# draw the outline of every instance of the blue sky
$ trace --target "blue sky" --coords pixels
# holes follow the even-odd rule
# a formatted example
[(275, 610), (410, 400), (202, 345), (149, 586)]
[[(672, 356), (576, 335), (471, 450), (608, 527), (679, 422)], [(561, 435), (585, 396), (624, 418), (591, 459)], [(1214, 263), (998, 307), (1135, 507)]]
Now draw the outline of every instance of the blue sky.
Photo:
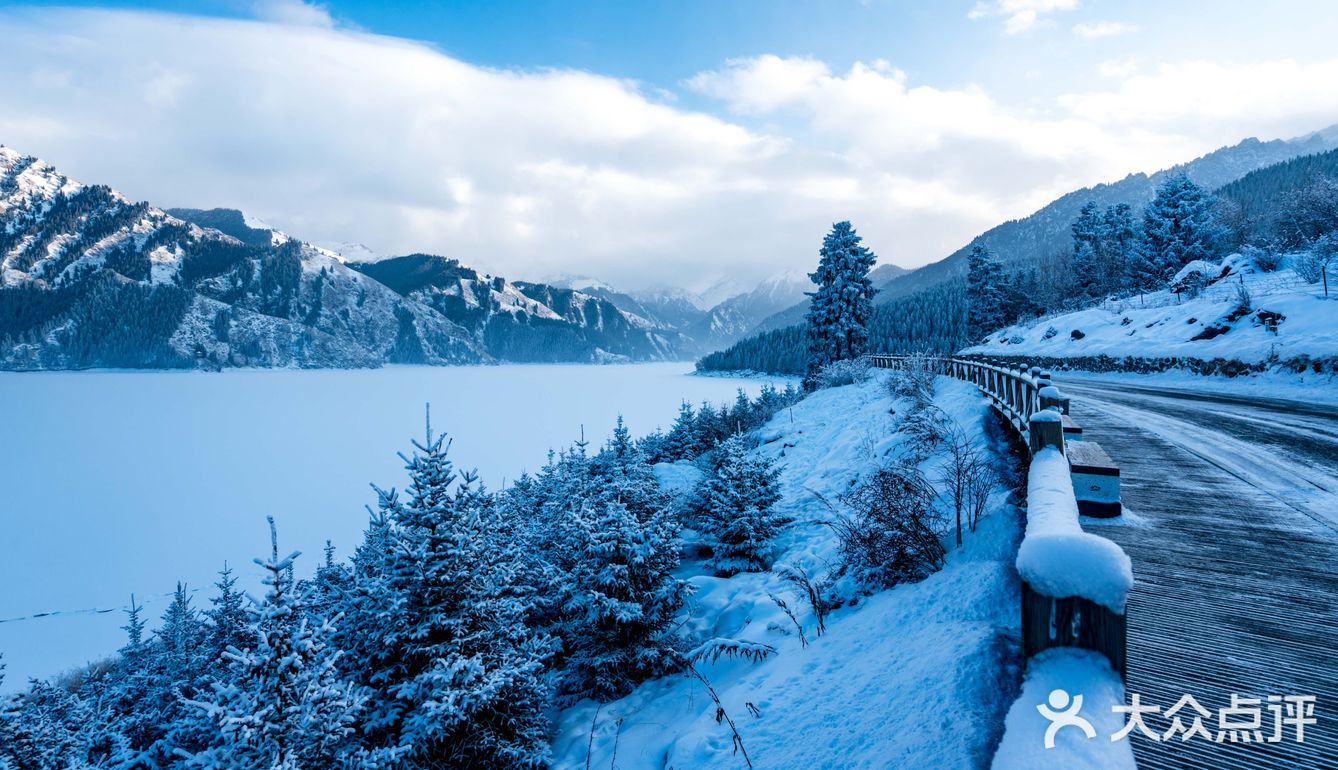
[(1011, 0), (948, 2), (430, 2), (304, 4), (295, 0), (222, 0), (206, 3), (101, 3), (86, 6), (0, 5), (0, 76), (15, 86), (0, 120), (0, 141), (50, 160), (79, 179), (107, 183), (160, 205), (232, 205), (310, 241), (359, 241), (382, 253), (434, 250), (503, 274), (532, 278), (558, 273), (594, 274), (624, 287), (755, 279), (783, 270), (807, 268), (827, 223), (850, 217), (884, 260), (915, 266), (941, 257), (993, 223), (1027, 213), (1067, 190), (1182, 161), (1248, 136), (1291, 137), (1338, 122), (1338, 17), (1325, 2), (1273, 2), (1264, 14), (1253, 4)]

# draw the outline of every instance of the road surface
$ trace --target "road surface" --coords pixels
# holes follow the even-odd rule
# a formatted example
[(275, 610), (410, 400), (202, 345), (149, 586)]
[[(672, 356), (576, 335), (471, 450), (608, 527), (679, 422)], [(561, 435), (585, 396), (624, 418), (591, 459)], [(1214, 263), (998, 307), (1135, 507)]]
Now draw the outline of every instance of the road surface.
[[(1140, 736), (1134, 741), (1135, 757), (1143, 770), (1194, 768), (1338, 768), (1338, 407), (1327, 404), (1219, 395), (1086, 377), (1065, 380), (1061, 375), (1055, 383), (1073, 399), (1072, 413), (1088, 439), (1100, 442), (1120, 467), (1126, 516), (1106, 522), (1086, 520), (1083, 525), (1118, 542), (1132, 557), (1136, 583), (1128, 607), (1129, 650), (1128, 691), (1165, 710), (1188, 693), (1212, 714), (1202, 722), (1216, 736), (1218, 709), (1229, 704), (1231, 692), (1246, 697), (1305, 695), (1316, 697), (1315, 724), (1306, 726), (1304, 743), (1296, 743), (1291, 726), (1280, 744), (1215, 743), (1200, 737), (1157, 742)], [(1272, 717), (1264, 705), (1264, 734), (1271, 732)], [(1153, 716), (1149, 726), (1165, 729), (1170, 722)], [(1196, 716), (1182, 708), (1185, 725)]]

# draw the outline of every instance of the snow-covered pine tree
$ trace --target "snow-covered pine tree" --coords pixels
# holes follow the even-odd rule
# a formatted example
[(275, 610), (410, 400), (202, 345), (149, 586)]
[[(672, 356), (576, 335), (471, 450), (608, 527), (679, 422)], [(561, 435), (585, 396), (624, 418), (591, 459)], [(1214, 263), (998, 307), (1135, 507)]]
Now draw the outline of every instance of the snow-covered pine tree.
[(1127, 284), (1129, 266), (1137, 247), (1137, 236), (1132, 207), (1126, 203), (1120, 203), (1107, 208), (1103, 216), (1102, 230), (1104, 259), (1101, 268), (1101, 274), (1107, 291), (1126, 291), (1130, 288)]
[(350, 589), (352, 577), (346, 566), (335, 559), (335, 550), (331, 541), (327, 540), (323, 552), (324, 558), (322, 563), (311, 580), (303, 588), (308, 612), (316, 616), (330, 617), (338, 613), (338, 608), (346, 592)]
[(255, 642), (250, 650), (227, 649), (231, 677), (212, 683), (212, 693), (186, 702), (200, 709), (215, 725), (216, 731), (208, 748), (187, 756), (189, 765), (210, 770), (307, 770), (311, 768), (358, 767), (361, 752), (356, 736), (358, 715), (367, 696), (363, 690), (339, 677), (337, 667), (340, 654), (331, 643), (335, 629), (328, 619), (313, 620), (305, 615), (291, 572), (297, 552), (280, 559), (273, 521), (270, 517), (271, 551), (269, 559), (255, 561), (265, 569), (266, 596), (251, 612)]
[(129, 655), (141, 653), (145, 648), (144, 636), (146, 625), (141, 616), (142, 606), (137, 604), (134, 595), (130, 595), (130, 607), (124, 611), (127, 617), (126, 625), (121, 627), (127, 634), (127, 644), (121, 649), (122, 655)]
[(82, 770), (103, 765), (108, 753), (118, 748), (100, 740), (102, 732), (101, 717), (89, 702), (64, 687), (45, 680), (34, 679), (25, 692), (13, 698), (0, 716), (0, 767), (8, 766), (18, 770), (53, 770), (71, 768)]
[(673, 671), (680, 659), (673, 640), (666, 636), (688, 589), (671, 574), (678, 564), (678, 524), (664, 507), (638, 516), (614, 494), (603, 494), (586, 499), (567, 521), (571, 530), (580, 534), (580, 548), (572, 564), (565, 611), (574, 633), (569, 633), (561, 693), (572, 698), (592, 697), (606, 699), (622, 696), (640, 682)]
[(1102, 216), (1095, 201), (1090, 201), (1083, 206), (1071, 227), (1073, 243), (1072, 268), (1083, 294), (1096, 297), (1103, 290), (1099, 266), (1103, 257), (1104, 241), (1103, 237), (1104, 223)]
[(1004, 324), (1006, 318), (1003, 303), (1003, 278), (1001, 266), (990, 251), (982, 245), (976, 244), (968, 255), (967, 295), (968, 303), (967, 332), (970, 342), (978, 341)]
[(210, 599), (212, 607), (204, 611), (208, 623), (207, 658), (210, 667), (222, 667), (227, 663), (222, 653), (230, 648), (245, 649), (251, 646), (255, 638), (249, 627), (245, 595), (236, 588), (237, 579), (226, 562), (219, 573), (219, 580), (215, 583), (218, 593)]
[(695, 455), (700, 455), (714, 448), (720, 439), (726, 432), (721, 424), (721, 414), (710, 402), (703, 401), (697, 413), (695, 428)]
[(769, 568), (771, 540), (786, 521), (773, 507), (781, 499), (777, 486), (779, 473), (766, 458), (751, 456), (748, 439), (741, 435), (734, 435), (723, 442), (717, 450), (713, 472), (703, 479), (696, 491), (693, 507), (694, 518), (712, 550), (708, 565), (724, 576), (746, 571), (761, 571)]
[(162, 618), (162, 624), (155, 634), (164, 673), (170, 681), (179, 683), (186, 681), (199, 673), (206, 642), (206, 628), (192, 604), (190, 595), (184, 584), (178, 582), (171, 601)]
[[(524, 552), (539, 555), (542, 563), (531, 573), (539, 586), (535, 622), (561, 640), (562, 651), (554, 660), (561, 694), (568, 698), (594, 697), (611, 698), (625, 693), (642, 680), (668, 672), (677, 662), (675, 642), (667, 636), (686, 587), (671, 575), (679, 560), (678, 527), (669, 496), (661, 489), (641, 446), (627, 447), (616, 435), (593, 459), (578, 449), (561, 453), (533, 479), (502, 494), (503, 507), (525, 523), (516, 527)], [(679, 422), (684, 435), (696, 427), (690, 416)]]
[(1181, 172), (1169, 176), (1159, 187), (1153, 200), (1144, 210), (1140, 247), (1140, 263), (1135, 274), (1143, 288), (1150, 288), (1169, 278), (1188, 262), (1198, 259), (1208, 260), (1216, 257), (1223, 232), (1216, 220), (1213, 196)]
[(873, 297), (876, 291), (868, 277), (877, 256), (860, 244), (861, 240), (848, 220), (834, 224), (830, 233), (824, 237), (818, 268), (808, 276), (819, 288), (809, 294), (811, 301), (806, 316), (806, 333), (808, 356), (805, 385), (810, 388), (815, 387), (818, 373), (830, 362), (860, 357), (867, 352), (869, 322), (873, 314)]
[(538, 767), (546, 764), (548, 687), (542, 676), (544, 661), (554, 650), (548, 639), (527, 627), (529, 607), (514, 583), (511, 565), (519, 561), (521, 544), (494, 538), (497, 511), (490, 496), (475, 486), (473, 474), (457, 475), (448, 457), (449, 445), (444, 435), (433, 436), (429, 422), (426, 438), (404, 460), (410, 477), (404, 503), (394, 493), (381, 493), (381, 510), (360, 553), (350, 619), (361, 629), (376, 629), (359, 654), (365, 657), (359, 676), (375, 690), (364, 725), (376, 762), (421, 767)]
[(671, 461), (689, 459), (696, 456), (699, 452), (695, 413), (690, 403), (685, 401), (680, 404), (680, 410), (663, 443), (664, 459)]
[(750, 430), (757, 426), (754, 422), (754, 405), (743, 389), (738, 388), (733, 406), (728, 411), (725, 418), (727, 430), (732, 433), (740, 433)]
[(144, 671), (132, 672), (132, 677), (144, 677), (143, 695), (136, 701), (126, 705), (117, 727), (126, 737), (130, 746), (138, 750), (137, 763), (152, 766), (168, 766), (179, 749), (191, 753), (205, 748), (212, 733), (198, 718), (198, 714), (186, 701), (200, 696), (208, 687), (211, 660), (208, 629), (193, 604), (184, 584), (178, 583), (172, 599), (162, 617), (162, 624), (154, 634), (151, 662)]

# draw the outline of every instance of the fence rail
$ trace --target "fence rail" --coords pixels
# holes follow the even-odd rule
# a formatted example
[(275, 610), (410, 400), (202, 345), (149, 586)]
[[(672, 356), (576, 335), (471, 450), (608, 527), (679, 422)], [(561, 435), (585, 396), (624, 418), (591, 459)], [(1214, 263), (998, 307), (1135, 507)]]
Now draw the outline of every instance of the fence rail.
[[(986, 360), (952, 357), (870, 355), (870, 365), (893, 370), (927, 366), (932, 372), (975, 384), (1033, 457), (1045, 449), (1055, 448), (1069, 459), (1075, 494), (1073, 509), (1096, 515), (1118, 514), (1118, 468), (1113, 469), (1115, 481), (1113, 510), (1110, 489), (1088, 485), (1094, 470), (1109, 477), (1113, 467), (1096, 469), (1075, 460), (1075, 456), (1105, 456), (1092, 442), (1083, 441), (1081, 429), (1069, 416), (1070, 401), (1051, 381), (1050, 373), (1037, 367), (1025, 368)], [(1077, 647), (1103, 653), (1122, 677), (1126, 674), (1127, 624), (1125, 615), (1082, 595), (1051, 596), (1033, 586), (1023, 574), (1021, 620), (1024, 654), (1029, 658), (1051, 647)], [(1066, 440), (1084, 443), (1083, 452), (1066, 451)], [(1084, 501), (1087, 495), (1098, 499)]]

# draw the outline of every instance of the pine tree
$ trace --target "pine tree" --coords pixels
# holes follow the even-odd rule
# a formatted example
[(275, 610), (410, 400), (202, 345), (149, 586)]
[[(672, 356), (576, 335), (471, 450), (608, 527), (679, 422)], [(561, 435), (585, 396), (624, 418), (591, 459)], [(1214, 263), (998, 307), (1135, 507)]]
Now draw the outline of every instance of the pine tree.
[(337, 669), (340, 654), (331, 644), (335, 629), (328, 619), (315, 622), (305, 615), (291, 572), (297, 552), (280, 559), (274, 525), (271, 517), (271, 557), (255, 560), (266, 572), (267, 595), (251, 615), (256, 642), (251, 650), (227, 649), (231, 677), (213, 683), (211, 696), (187, 702), (201, 710), (217, 727), (211, 746), (189, 756), (189, 765), (214, 770), (251, 770), (255, 768), (294, 770), (321, 767), (356, 766), (359, 752), (356, 739), (357, 718), (367, 695), (351, 683), (341, 682)]
[(977, 243), (968, 255), (968, 275), (967, 298), (968, 307), (967, 334), (970, 341), (977, 341), (1004, 325), (1003, 279), (1001, 266), (988, 249)]
[(615, 495), (604, 494), (587, 499), (568, 521), (571, 531), (579, 534), (579, 548), (569, 573), (570, 585), (564, 610), (576, 633), (568, 633), (570, 647), (564, 671), (562, 693), (570, 698), (614, 698), (626, 694), (639, 682), (673, 671), (679, 663), (675, 644), (666, 636), (688, 589), (671, 574), (678, 564), (678, 525), (664, 507), (639, 516)]
[(728, 412), (728, 428), (731, 433), (740, 433), (756, 427), (753, 420), (754, 416), (754, 405), (743, 389), (738, 388), (734, 405)]
[(694, 516), (713, 552), (707, 564), (724, 576), (744, 571), (762, 571), (768, 568), (771, 540), (786, 521), (773, 507), (781, 499), (777, 487), (779, 472), (767, 459), (750, 455), (748, 442), (742, 435), (734, 435), (720, 445), (712, 473), (703, 480), (695, 493)]
[(360, 675), (376, 692), (363, 728), (375, 745), (375, 761), (430, 765), (444, 758), (461, 767), (541, 767), (547, 760), (547, 686), (542, 677), (544, 660), (554, 652), (550, 640), (528, 628), (525, 591), (516, 589), (513, 571), (522, 544), (505, 542), (493, 536), (501, 519), (490, 495), (476, 487), (474, 473), (457, 474), (448, 456), (449, 444), (444, 435), (433, 436), (429, 424), (424, 442), (414, 442), (412, 456), (402, 456), (410, 477), (404, 503), (394, 493), (380, 493), (380, 518), (369, 530), (369, 541), (359, 553), (361, 584), (350, 605), (358, 627), (380, 629), (361, 653), (366, 661)]
[(229, 566), (225, 563), (217, 583), (218, 594), (210, 599), (213, 606), (204, 613), (208, 621), (208, 656), (210, 666), (224, 666), (223, 652), (230, 648), (244, 649), (250, 646), (254, 639), (249, 630), (244, 594), (236, 589), (237, 580)]
[(206, 642), (206, 629), (195, 608), (191, 606), (191, 600), (184, 584), (178, 582), (172, 599), (162, 618), (162, 624), (155, 636), (161, 651), (160, 656), (168, 678), (171, 682), (184, 682), (199, 673), (203, 649)]
[(696, 426), (696, 415), (692, 407), (687, 401), (681, 403), (679, 413), (665, 438), (664, 445), (664, 459), (671, 461), (690, 459), (700, 453), (698, 437)]
[(1102, 259), (1103, 244), (1103, 219), (1095, 202), (1090, 200), (1081, 210), (1071, 227), (1073, 242), (1073, 263), (1072, 268), (1085, 295), (1095, 296), (1101, 292), (1101, 279), (1099, 265)]
[(141, 616), (142, 606), (136, 604), (133, 593), (130, 598), (130, 607), (124, 611), (127, 617), (126, 625), (122, 626), (122, 630), (126, 631), (128, 642), (121, 650), (122, 654), (127, 656), (141, 653), (144, 649), (144, 634), (146, 625)]
[(1128, 275), (1129, 266), (1137, 247), (1137, 232), (1134, 221), (1132, 207), (1126, 203), (1119, 203), (1106, 209), (1103, 218), (1103, 250), (1104, 258), (1100, 272), (1107, 292), (1128, 289), (1123, 285)]
[(1168, 177), (1158, 189), (1154, 199), (1144, 210), (1140, 247), (1140, 261), (1135, 274), (1142, 288), (1150, 288), (1169, 278), (1184, 265), (1194, 260), (1210, 260), (1216, 256), (1222, 232), (1215, 218), (1213, 197), (1182, 172)]
[(808, 276), (819, 288), (807, 295), (812, 297), (806, 317), (806, 329), (808, 356), (805, 383), (811, 389), (816, 386), (816, 378), (823, 367), (832, 362), (860, 357), (868, 351), (868, 327), (873, 314), (873, 297), (876, 291), (868, 277), (877, 256), (860, 244), (861, 240), (848, 220), (834, 224), (830, 233), (824, 237), (818, 268)]

